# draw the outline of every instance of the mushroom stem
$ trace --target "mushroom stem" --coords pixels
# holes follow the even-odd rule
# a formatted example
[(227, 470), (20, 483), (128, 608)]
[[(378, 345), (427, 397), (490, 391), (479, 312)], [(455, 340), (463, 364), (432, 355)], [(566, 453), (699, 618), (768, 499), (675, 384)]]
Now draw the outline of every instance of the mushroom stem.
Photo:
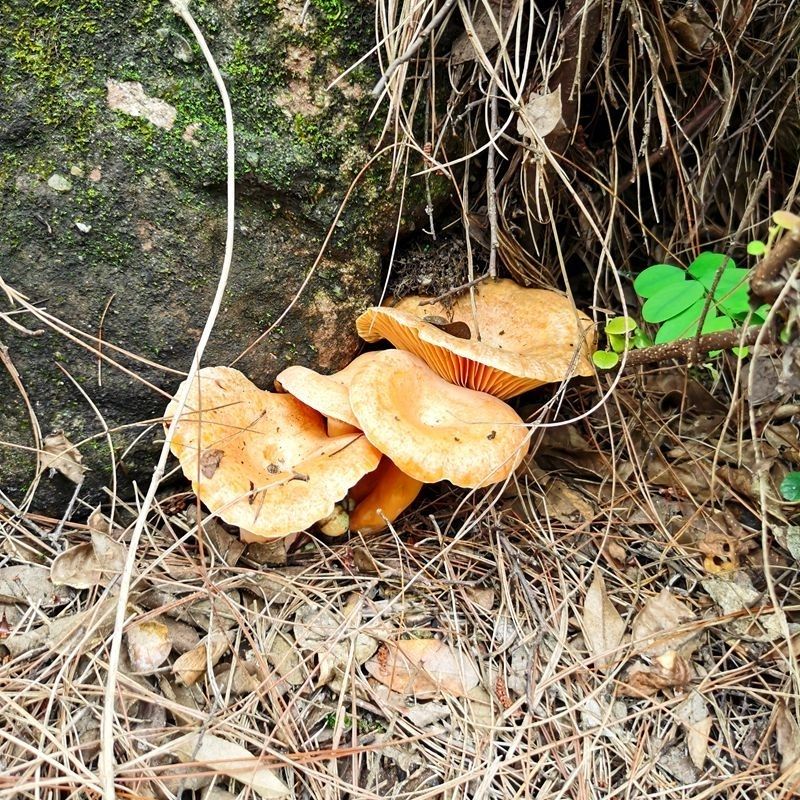
[(370, 491), (358, 503), (350, 516), (350, 529), (364, 533), (375, 533), (384, 529), (402, 513), (417, 497), (424, 483), (405, 474), (388, 458), (384, 456), (376, 470), (364, 478), (374, 478), (375, 482)]

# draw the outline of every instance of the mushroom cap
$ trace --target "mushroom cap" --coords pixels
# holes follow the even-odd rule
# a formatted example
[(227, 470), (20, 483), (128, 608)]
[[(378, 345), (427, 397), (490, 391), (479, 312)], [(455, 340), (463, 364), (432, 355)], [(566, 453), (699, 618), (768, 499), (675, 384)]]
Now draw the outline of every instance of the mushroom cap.
[[(277, 394), (259, 389), (237, 370), (226, 367), (208, 367), (200, 370), (190, 386), (187, 403), (170, 445), (199, 499), (214, 513), (226, 522), (265, 539), (278, 537), (304, 530), (333, 513), (335, 505), (361, 477), (377, 467), (381, 454), (360, 434), (328, 438), (323, 416), (288, 394)], [(168, 423), (174, 414), (177, 404), (174, 398), (164, 414)]]
[[(485, 281), (474, 288), (474, 305), (470, 293), (463, 294), (449, 308), (441, 303), (421, 304), (429, 302), (421, 296), (406, 297), (391, 308), (375, 307), (369, 309), (356, 320), (359, 336), (370, 342), (385, 338), (397, 347), (413, 352), (425, 360), (437, 373), (450, 382), (507, 399), (546, 383), (559, 382), (569, 377), (595, 374), (591, 359), (596, 339), (592, 321), (575, 307), (567, 297), (554, 291), (525, 288), (508, 279)], [(461, 338), (424, 319), (439, 317), (450, 323), (462, 323), (469, 327), (470, 339)]]
[(372, 358), (373, 353), (364, 353), (338, 372), (331, 375), (322, 375), (309, 368), (296, 365), (284, 369), (275, 380), (276, 389), (287, 392), (326, 417), (341, 421), (357, 429), (357, 422), (350, 409), (348, 389), (351, 378), (360, 365)]
[(368, 440), (391, 460), (401, 472), (425, 484), (445, 480), (466, 488), (478, 488), (502, 481), (516, 468), (528, 450), (529, 442), (528, 432), (522, 420), (513, 409), (497, 397), (448, 383), (431, 370), (419, 357), (403, 350), (386, 350), (379, 352), (355, 372), (350, 385), (351, 408)]

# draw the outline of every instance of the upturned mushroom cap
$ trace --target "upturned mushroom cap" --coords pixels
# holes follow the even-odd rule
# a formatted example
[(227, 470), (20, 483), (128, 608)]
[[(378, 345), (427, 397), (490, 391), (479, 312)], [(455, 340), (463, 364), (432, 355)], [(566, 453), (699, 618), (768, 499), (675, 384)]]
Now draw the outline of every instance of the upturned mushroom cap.
[[(449, 308), (440, 303), (422, 305), (427, 299), (417, 296), (404, 298), (392, 308), (372, 307), (359, 317), (356, 324), (359, 335), (370, 343), (385, 337), (396, 347), (416, 353), (442, 377), (451, 382), (507, 399), (546, 383), (557, 382), (574, 376), (595, 374), (590, 357), (596, 346), (592, 320), (574, 307), (568, 298), (556, 292), (522, 287), (508, 279), (485, 281), (474, 289), (474, 306), (470, 293), (464, 294)], [(457, 333), (469, 331), (469, 338), (461, 338), (435, 323), (439, 320)]]
[[(176, 428), (171, 447), (199, 499), (224, 521), (265, 539), (278, 537), (304, 530), (333, 513), (335, 505), (361, 477), (377, 467), (381, 454), (360, 434), (331, 438), (326, 435), (324, 417), (289, 394), (277, 394), (259, 389), (237, 370), (223, 366), (201, 369), (189, 389), (187, 405)], [(173, 399), (164, 414), (168, 423), (175, 412), (177, 403)]]
[(363, 478), (351, 491), (350, 496), (356, 501), (356, 505), (349, 518), (349, 529), (367, 534), (382, 531), (392, 522), (415, 500), (423, 486), (422, 482), (402, 472), (388, 457), (384, 456), (376, 470)]
[(374, 353), (364, 353), (352, 361), (348, 366), (336, 373), (329, 375), (323, 375), (303, 366), (291, 366), (282, 371), (275, 380), (275, 386), (278, 391), (285, 391), (328, 418), (346, 423), (356, 429), (357, 422), (350, 409), (348, 387), (352, 376), (362, 363), (366, 363)]
[(392, 460), (399, 470), (417, 480), (426, 483), (447, 480), (463, 488), (478, 488), (502, 481), (516, 468), (528, 450), (528, 432), (521, 418), (504, 402), (493, 396), (449, 383), (438, 376), (417, 356), (402, 350), (387, 350), (375, 353), (375, 357), (356, 371), (350, 383), (350, 404), (359, 426), (371, 443)]

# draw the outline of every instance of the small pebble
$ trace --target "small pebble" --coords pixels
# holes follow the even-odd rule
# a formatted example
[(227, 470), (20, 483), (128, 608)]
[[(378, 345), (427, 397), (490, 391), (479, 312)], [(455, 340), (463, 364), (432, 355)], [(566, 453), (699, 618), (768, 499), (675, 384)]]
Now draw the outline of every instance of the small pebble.
[(72, 188), (72, 184), (69, 179), (62, 175), (55, 172), (47, 181), (48, 186), (55, 191), (62, 193), (69, 192)]

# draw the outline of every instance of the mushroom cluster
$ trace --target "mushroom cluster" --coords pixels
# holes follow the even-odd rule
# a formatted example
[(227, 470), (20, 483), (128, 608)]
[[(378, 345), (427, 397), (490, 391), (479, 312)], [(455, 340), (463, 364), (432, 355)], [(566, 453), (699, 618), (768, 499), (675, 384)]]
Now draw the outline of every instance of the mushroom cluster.
[[(424, 484), (443, 481), (474, 490), (504, 481), (516, 468), (528, 451), (529, 435), (523, 420), (504, 400), (542, 384), (593, 373), (594, 332), (591, 321), (558, 292), (522, 288), (509, 279), (487, 282), (448, 306), (420, 297), (407, 297), (393, 307), (371, 307), (356, 320), (359, 335), (371, 343), (385, 337), (397, 348), (364, 353), (342, 370), (326, 377), (306, 367), (291, 366), (278, 375), (274, 392), (259, 389), (240, 372), (228, 367), (201, 368), (188, 388), (188, 398), (170, 445), (199, 500), (224, 521), (239, 528), (244, 541), (276, 539), (317, 525), (330, 536), (351, 530), (372, 533), (383, 529), (414, 501)], [(177, 412), (175, 398), (164, 413), (167, 426)]]

